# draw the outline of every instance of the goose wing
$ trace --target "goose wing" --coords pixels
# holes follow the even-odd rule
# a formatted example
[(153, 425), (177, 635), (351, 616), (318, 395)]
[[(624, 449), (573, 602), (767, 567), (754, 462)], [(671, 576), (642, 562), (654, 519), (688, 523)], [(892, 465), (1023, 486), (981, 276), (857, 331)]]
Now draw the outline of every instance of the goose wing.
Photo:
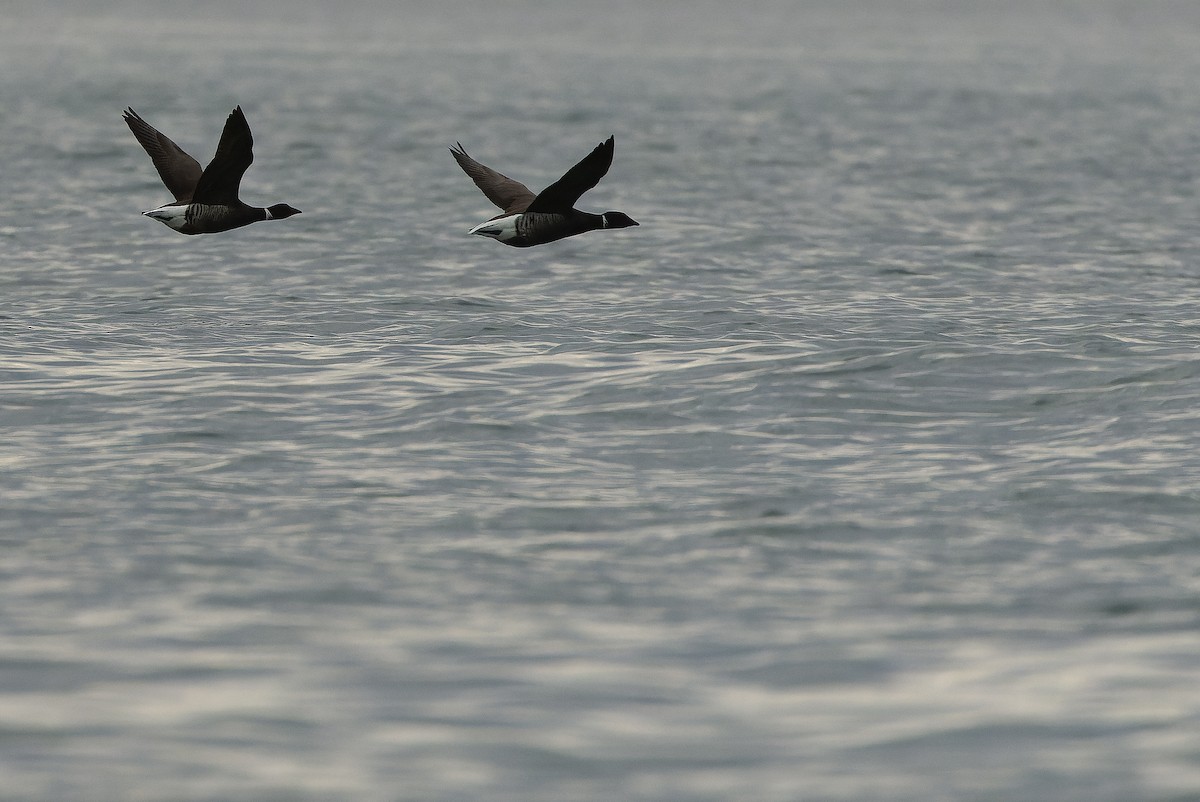
[(542, 190), (529, 205), (526, 211), (533, 212), (562, 213), (570, 210), (584, 193), (593, 188), (608, 171), (612, 163), (614, 151), (614, 137), (610, 136), (607, 140), (599, 145), (562, 176), (559, 180)]
[(178, 202), (187, 202), (191, 200), (202, 173), (200, 164), (170, 139), (146, 122), (130, 107), (123, 112), (123, 117), (131, 131), (151, 158), (164, 184)]
[(509, 178), (498, 172), (481, 164), (470, 157), (460, 143), (456, 143), (456, 147), (450, 149), (458, 164), (488, 198), (506, 214), (516, 214), (524, 211), (534, 199), (534, 193), (521, 183)]
[(243, 112), (238, 105), (228, 117), (216, 152), (212, 160), (204, 170), (196, 186), (193, 201), (200, 203), (222, 205), (237, 204), (241, 179), (253, 160), (253, 138)]

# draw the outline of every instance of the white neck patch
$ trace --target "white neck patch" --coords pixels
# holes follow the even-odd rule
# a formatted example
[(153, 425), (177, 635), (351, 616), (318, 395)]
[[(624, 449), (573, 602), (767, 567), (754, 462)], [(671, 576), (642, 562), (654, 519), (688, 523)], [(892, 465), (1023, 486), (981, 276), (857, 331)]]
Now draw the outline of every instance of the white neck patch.
[(269, 208), (264, 208), (265, 214), (265, 220), (270, 220), (274, 219)]

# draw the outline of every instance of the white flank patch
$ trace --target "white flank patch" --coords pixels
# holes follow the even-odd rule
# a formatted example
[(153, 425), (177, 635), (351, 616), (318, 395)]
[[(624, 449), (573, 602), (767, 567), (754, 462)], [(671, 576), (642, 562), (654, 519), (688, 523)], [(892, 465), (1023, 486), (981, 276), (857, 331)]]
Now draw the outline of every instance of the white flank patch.
[(467, 233), (490, 237), (505, 242), (514, 239), (518, 236), (517, 231), (517, 221), (521, 219), (521, 213), (486, 221), (474, 227)]
[(167, 225), (176, 230), (181, 230), (186, 222), (186, 211), (188, 207), (185, 205), (165, 205), (155, 209), (142, 212), (143, 215), (162, 221)]

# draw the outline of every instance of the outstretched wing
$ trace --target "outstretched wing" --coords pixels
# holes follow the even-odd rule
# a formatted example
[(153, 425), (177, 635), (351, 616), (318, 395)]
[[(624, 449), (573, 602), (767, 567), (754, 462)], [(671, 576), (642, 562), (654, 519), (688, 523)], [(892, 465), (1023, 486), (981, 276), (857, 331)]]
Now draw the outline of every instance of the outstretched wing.
[(215, 155), (201, 175), (192, 200), (198, 203), (224, 205), (237, 203), (241, 179), (253, 160), (253, 137), (242, 110), (238, 105), (228, 117)]
[(191, 200), (202, 173), (200, 164), (171, 140), (146, 122), (130, 107), (123, 112), (123, 117), (131, 131), (151, 158), (164, 184), (178, 202), (187, 202)]
[(614, 151), (614, 137), (610, 136), (608, 140), (602, 143), (563, 175), (560, 179), (543, 190), (529, 205), (526, 211), (531, 212), (562, 213), (570, 210), (584, 193), (593, 188), (608, 171), (612, 163)]
[(460, 143), (456, 143), (456, 147), (450, 149), (457, 162), (464, 171), (490, 200), (507, 214), (515, 214), (525, 211), (535, 196), (526, 186), (495, 171), (477, 162), (466, 153)]

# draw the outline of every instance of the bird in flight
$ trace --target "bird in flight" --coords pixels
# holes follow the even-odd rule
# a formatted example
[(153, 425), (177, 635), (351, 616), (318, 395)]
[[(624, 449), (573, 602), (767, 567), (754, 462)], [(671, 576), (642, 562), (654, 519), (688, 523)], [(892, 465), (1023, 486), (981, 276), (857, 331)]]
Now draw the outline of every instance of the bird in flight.
[(469, 233), (493, 238), (505, 244), (516, 247), (527, 247), (546, 243), (594, 230), (630, 227), (640, 225), (623, 212), (609, 211), (597, 215), (575, 209), (574, 205), (583, 194), (594, 187), (610, 168), (614, 152), (614, 138), (610, 136), (556, 181), (536, 195), (524, 185), (481, 164), (470, 157), (460, 143), (450, 149), (458, 163), (479, 188), (503, 213), (471, 229)]
[(263, 208), (250, 206), (238, 199), (241, 179), (253, 160), (253, 137), (240, 105), (228, 117), (214, 157), (203, 171), (195, 159), (143, 119), (131, 107), (125, 110), (123, 117), (132, 132), (151, 158), (164, 184), (174, 197), (173, 202), (142, 213), (184, 234), (218, 233), (265, 220), (284, 219), (301, 211), (283, 203)]

